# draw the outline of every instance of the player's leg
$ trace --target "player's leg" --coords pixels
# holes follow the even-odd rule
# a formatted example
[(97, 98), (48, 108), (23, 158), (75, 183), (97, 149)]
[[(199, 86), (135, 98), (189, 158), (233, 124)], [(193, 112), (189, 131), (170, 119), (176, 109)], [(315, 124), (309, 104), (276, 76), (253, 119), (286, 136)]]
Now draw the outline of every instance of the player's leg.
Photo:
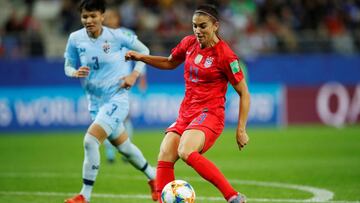
[(108, 162), (109, 163), (114, 163), (115, 161), (116, 156), (115, 155), (115, 150), (113, 146), (107, 138), (104, 142), (105, 155)]
[[(80, 195), (84, 196), (87, 202), (91, 201), (90, 200), (92, 190), (98, 171), (100, 163), (100, 159), (99, 146), (104, 140), (116, 130), (118, 126), (125, 118), (128, 113), (128, 104), (127, 95), (118, 95), (117, 97), (113, 97), (110, 101), (102, 105), (96, 115), (95, 120), (90, 127), (86, 136), (84, 140), (84, 152), (85, 157), (83, 165), (83, 186)], [(68, 200), (67, 203), (73, 203), (76, 197)], [(94, 116), (91, 111), (91, 116), (94, 117)], [(124, 97), (124, 99), (120, 98)]]
[[(116, 159), (115, 150), (115, 149), (112, 143), (107, 139), (104, 142), (105, 155), (108, 162), (109, 163), (114, 163)], [(131, 141), (132, 140), (133, 134), (133, 126), (131, 121), (129, 117), (130, 116), (127, 116), (124, 122), (126, 132)], [(128, 160), (126, 156), (122, 156), (122, 160), (126, 163), (128, 162)]]
[(161, 192), (165, 185), (170, 182), (174, 180), (175, 180), (174, 167), (175, 162), (179, 159), (179, 157), (177, 151), (180, 139), (180, 135), (178, 133), (174, 132), (167, 132), (162, 142), (160, 147), (160, 151), (158, 157), (158, 162), (156, 175), (157, 179), (156, 184), (156, 188), (159, 201), (160, 203), (161, 201)]
[[(125, 129), (128, 136), (130, 140), (133, 140), (133, 136), (134, 130), (130, 117), (130, 115), (128, 115), (125, 120), (124, 123)], [(122, 156), (121, 158), (124, 163), (127, 163), (128, 161), (128, 160), (126, 156)]]
[(142, 171), (148, 178), (149, 179), (154, 179), (155, 177), (155, 172), (153, 168), (148, 163), (141, 151), (136, 145), (132, 143), (123, 127), (119, 127), (122, 129), (118, 135), (114, 138), (112, 137), (111, 143), (118, 149), (119, 153), (120, 153), (127, 158), (130, 163), (137, 169)]
[(148, 179), (148, 184), (150, 185), (152, 198), (156, 202), (157, 198), (155, 191), (155, 169), (149, 164), (140, 150), (136, 145), (134, 145), (128, 137), (123, 125), (119, 125), (119, 126), (116, 132), (113, 134), (118, 136), (113, 136), (113, 135), (108, 139), (110, 139), (112, 144), (116, 147), (121, 154), (126, 157), (129, 162), (130, 163), (137, 169), (143, 172)]
[(128, 136), (131, 139), (129, 140), (133, 140), (134, 130), (134, 128), (132, 122), (130, 118), (130, 115), (128, 115), (125, 120), (124, 122), (125, 128), (126, 131)]
[(97, 123), (93, 123), (89, 128), (84, 138), (84, 157), (82, 177), (83, 177), (83, 185), (79, 195), (77, 195), (69, 199), (65, 200), (66, 203), (85, 203), (90, 201), (92, 189), (96, 179), (98, 172), (100, 164), (100, 158), (99, 147), (102, 142), (106, 139), (107, 135), (104, 129)]
[[(187, 130), (182, 134), (178, 150), (179, 156), (190, 166), (202, 177), (206, 180), (210, 182), (216, 187), (220, 190), (226, 200), (228, 201), (237, 197), (238, 193), (230, 184), (220, 170), (209, 160), (200, 154), (200, 152), (204, 152), (210, 147), (208, 143), (209, 141), (211, 146), (217, 137), (215, 133), (209, 129), (204, 128), (200, 130), (194, 129)], [(209, 140), (214, 139), (211, 141)]]

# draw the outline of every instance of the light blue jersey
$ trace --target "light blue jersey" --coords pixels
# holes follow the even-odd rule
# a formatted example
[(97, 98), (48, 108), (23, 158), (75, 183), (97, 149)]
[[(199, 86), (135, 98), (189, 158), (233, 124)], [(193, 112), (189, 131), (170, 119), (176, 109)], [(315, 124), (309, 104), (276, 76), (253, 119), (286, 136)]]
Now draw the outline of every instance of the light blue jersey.
[(102, 34), (97, 39), (93, 39), (88, 36), (85, 28), (72, 33), (69, 38), (64, 56), (71, 62), (71, 64), (90, 67), (90, 75), (84, 79), (84, 88), (88, 94), (98, 96), (110, 95), (117, 91), (122, 81), (119, 79), (129, 74), (129, 66), (130, 62), (125, 62), (123, 48), (132, 49), (136, 36), (124, 34), (123, 30), (117, 29), (111, 29), (107, 27), (103, 27)]
[[(126, 62), (124, 58), (126, 51), (133, 50), (148, 53), (148, 49), (137, 39), (136, 35), (128, 33), (121, 29), (112, 29), (104, 26), (101, 35), (95, 39), (89, 37), (85, 28), (81, 29), (70, 34), (64, 55), (67, 63), (74, 67), (87, 66), (91, 69), (88, 76), (83, 79), (83, 85), (89, 101), (89, 108), (92, 119), (99, 123), (110, 136), (113, 132), (118, 131), (119, 125), (121, 125), (127, 115), (129, 110), (128, 91), (120, 88), (123, 81), (122, 78), (130, 74), (133, 66), (133, 62)], [(135, 64), (140, 67), (145, 64)]]
[[(136, 37), (137, 37), (134, 31), (133, 31), (129, 29), (124, 27), (120, 27), (119, 29), (126, 35), (131, 38)], [(124, 68), (126, 68), (128, 72), (128, 74), (130, 74), (134, 66), (134, 61), (129, 61), (124, 64)], [(124, 52), (124, 56), (128, 50), (129, 51), (130, 50), (125, 47), (121, 50)]]

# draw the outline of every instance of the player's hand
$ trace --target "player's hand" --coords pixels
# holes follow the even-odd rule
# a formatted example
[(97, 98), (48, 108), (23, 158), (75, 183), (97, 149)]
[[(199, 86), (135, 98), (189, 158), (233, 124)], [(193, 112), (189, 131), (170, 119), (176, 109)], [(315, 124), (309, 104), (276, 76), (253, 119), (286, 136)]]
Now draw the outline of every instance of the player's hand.
[(125, 61), (131, 60), (138, 61), (140, 58), (141, 54), (135, 51), (128, 51), (125, 55)]
[(126, 76), (122, 78), (123, 82), (120, 87), (123, 88), (127, 89), (128, 90), (134, 85), (136, 81), (139, 76), (139, 73), (137, 71), (133, 71), (131, 74)]
[(75, 71), (73, 76), (77, 78), (84, 78), (88, 76), (90, 71), (90, 68), (86, 66), (81, 66), (76, 72)]
[(249, 141), (249, 138), (247, 134), (245, 129), (237, 129), (237, 136), (236, 134), (237, 143), (240, 151), (241, 150), (242, 150)]

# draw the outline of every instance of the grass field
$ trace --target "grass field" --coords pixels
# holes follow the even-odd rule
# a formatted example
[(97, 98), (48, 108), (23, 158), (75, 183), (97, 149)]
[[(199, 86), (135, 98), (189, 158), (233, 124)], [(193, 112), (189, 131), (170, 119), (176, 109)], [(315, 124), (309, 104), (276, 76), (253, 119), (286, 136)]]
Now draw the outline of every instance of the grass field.
[[(360, 202), (360, 126), (354, 126), (340, 129), (318, 126), (290, 127), (286, 129), (249, 129), (250, 143), (244, 151), (238, 152), (234, 136), (234, 130), (226, 130), (211, 150), (204, 155), (215, 162), (238, 190), (247, 195), (249, 202), (317, 202), (351, 203)], [(81, 184), (81, 171), (83, 155), (82, 142), (82, 132), (57, 132), (43, 133), (0, 134), (0, 203), (49, 203), (62, 202), (65, 198), (80, 191)], [(149, 202), (148, 187), (142, 174), (132, 168), (129, 164), (124, 164), (119, 157), (117, 162), (111, 165), (103, 161), (99, 175), (95, 185), (92, 203), (130, 203)], [(203, 180), (187, 165), (180, 161), (176, 165), (177, 179), (183, 179), (189, 181), (195, 189), (198, 198), (196, 202), (225, 202), (218, 191), (210, 184)], [(143, 151), (152, 165), (156, 164), (156, 158), (162, 135), (160, 130), (139, 131), (134, 141)]]

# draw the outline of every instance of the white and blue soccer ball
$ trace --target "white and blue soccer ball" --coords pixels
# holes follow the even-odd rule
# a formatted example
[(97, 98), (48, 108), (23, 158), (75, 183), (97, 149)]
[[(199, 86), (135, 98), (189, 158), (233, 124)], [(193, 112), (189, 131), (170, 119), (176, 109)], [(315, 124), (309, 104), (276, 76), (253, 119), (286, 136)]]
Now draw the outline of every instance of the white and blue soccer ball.
[(163, 203), (194, 203), (195, 201), (195, 192), (192, 186), (187, 182), (183, 180), (175, 180), (173, 181), (168, 183), (163, 189), (161, 195), (161, 199)]

